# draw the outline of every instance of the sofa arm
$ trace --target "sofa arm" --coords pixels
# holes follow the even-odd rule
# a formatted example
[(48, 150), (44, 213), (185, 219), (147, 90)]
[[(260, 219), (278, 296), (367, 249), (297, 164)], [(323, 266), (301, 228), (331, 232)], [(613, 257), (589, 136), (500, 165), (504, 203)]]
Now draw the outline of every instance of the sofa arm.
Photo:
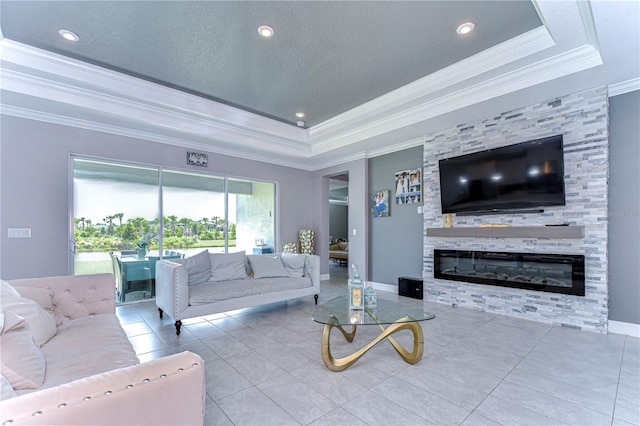
[(8, 282), (14, 286), (46, 288), (52, 290), (52, 302), (54, 314), (63, 320), (74, 319), (98, 314), (115, 313), (115, 295), (116, 287), (114, 274), (93, 274), (95, 275), (63, 276), (12, 280)]
[(190, 352), (183, 352), (174, 355), (80, 379), (66, 384), (0, 401), (0, 424), (10, 421), (15, 424), (67, 425), (202, 425), (204, 421), (205, 397), (205, 377), (203, 360), (197, 355)]
[(168, 260), (161, 260), (156, 263), (156, 305), (175, 320), (179, 320), (183, 319), (180, 315), (189, 305), (188, 273), (184, 265)]
[(317, 255), (307, 255), (304, 266), (304, 276), (310, 277), (312, 282), (313, 286), (318, 288), (319, 292), (320, 284), (320, 257)]

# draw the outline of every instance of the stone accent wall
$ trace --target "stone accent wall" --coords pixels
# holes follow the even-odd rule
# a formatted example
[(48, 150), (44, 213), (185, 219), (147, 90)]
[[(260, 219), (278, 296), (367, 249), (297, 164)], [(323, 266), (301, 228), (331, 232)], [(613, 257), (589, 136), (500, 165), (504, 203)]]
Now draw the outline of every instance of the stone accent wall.
[[(427, 136), (424, 145), (424, 237), (423, 269), (425, 300), (517, 317), (549, 324), (565, 326), (606, 333), (608, 314), (607, 218), (608, 148), (608, 102), (607, 89), (603, 87), (549, 100), (478, 121), (463, 124)], [(567, 223), (585, 226), (585, 237), (580, 239), (459, 238), (426, 237), (426, 228), (443, 226), (444, 221), (441, 213), (438, 160), (549, 136), (563, 134), (564, 146), (566, 206), (544, 207), (544, 213), (456, 216), (453, 221), (454, 227), (473, 226), (498, 223), (516, 226), (543, 226), (547, 224)], [(447, 249), (512, 251), (585, 255), (585, 280), (586, 292), (584, 297), (433, 279), (433, 252), (435, 248)]]

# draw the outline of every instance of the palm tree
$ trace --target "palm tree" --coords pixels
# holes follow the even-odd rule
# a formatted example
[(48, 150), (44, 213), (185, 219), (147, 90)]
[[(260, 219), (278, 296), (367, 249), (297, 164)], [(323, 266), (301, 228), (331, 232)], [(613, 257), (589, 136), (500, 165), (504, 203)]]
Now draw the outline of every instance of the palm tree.
[(108, 229), (109, 235), (113, 236), (113, 221), (115, 218), (115, 216), (111, 215), (108, 216), (102, 219), (108, 224)]
[(209, 219), (205, 217), (200, 220), (203, 224), (205, 228), (204, 230), (205, 232), (209, 230), (208, 229)]
[(171, 228), (171, 233), (174, 237), (176, 235), (175, 232), (175, 227), (177, 223), (177, 216), (173, 215), (167, 217), (169, 224)]
[(121, 228), (122, 224), (122, 219), (124, 215), (123, 213), (117, 213), (113, 216), (118, 219), (119, 219), (119, 225)]
[(179, 222), (183, 227), (183, 235), (185, 236), (189, 236), (191, 232), (190, 226), (193, 221), (191, 219), (185, 218), (181, 218), (179, 221)]

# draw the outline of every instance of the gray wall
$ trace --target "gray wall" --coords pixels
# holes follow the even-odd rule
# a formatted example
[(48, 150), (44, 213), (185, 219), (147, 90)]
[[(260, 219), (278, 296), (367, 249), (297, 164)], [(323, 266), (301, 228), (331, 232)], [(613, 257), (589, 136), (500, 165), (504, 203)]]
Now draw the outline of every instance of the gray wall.
[[(278, 196), (276, 232), (279, 251), (283, 242), (298, 240), (298, 229), (313, 228), (313, 193), (299, 189), (312, 187), (313, 173), (296, 169), (209, 153), (209, 168), (186, 167), (186, 148), (173, 146), (115, 135), (2, 115), (1, 120), (0, 170), (2, 175), (0, 191), (0, 222), (2, 253), (0, 261), (0, 276), (4, 279), (64, 275), (68, 274), (69, 256), (69, 153), (163, 166), (178, 169), (277, 182)], [(7, 239), (7, 228), (32, 228), (32, 239)]]
[(617, 321), (640, 324), (640, 283), (637, 270), (640, 257), (640, 91), (609, 98), (610, 114), (610, 144), (609, 148), (610, 162), (609, 193), (609, 319)]
[(369, 159), (369, 197), (377, 190), (389, 190), (390, 217), (370, 218), (369, 226), (370, 280), (379, 283), (397, 285), (398, 277), (404, 276), (422, 278), (423, 217), (417, 210), (423, 203), (395, 205), (395, 173), (404, 170), (422, 167), (421, 161), (423, 154), (423, 147), (419, 146), (405, 150)]
[(329, 210), (329, 235), (334, 237), (334, 239), (343, 239), (348, 240), (348, 232), (347, 228), (348, 224), (347, 222), (348, 216), (348, 206), (336, 205), (331, 205), (330, 203)]

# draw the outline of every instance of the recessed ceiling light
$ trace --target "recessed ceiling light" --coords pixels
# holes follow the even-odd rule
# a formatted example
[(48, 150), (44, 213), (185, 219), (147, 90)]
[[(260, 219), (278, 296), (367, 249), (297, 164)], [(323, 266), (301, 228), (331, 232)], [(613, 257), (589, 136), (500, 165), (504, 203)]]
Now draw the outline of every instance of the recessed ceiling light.
[(273, 28), (267, 25), (263, 25), (258, 28), (258, 31), (261, 36), (265, 38), (269, 38), (273, 36), (275, 32)]
[(66, 39), (66, 40), (73, 41), (78, 41), (79, 39), (78, 35), (71, 31), (63, 29), (62, 29), (58, 31), (59, 35)]
[(300, 120), (296, 122), (297, 126), (300, 127), (304, 127), (306, 123), (305, 122), (305, 121)]
[(475, 28), (475, 24), (472, 22), (468, 22), (461, 24), (456, 30), (457, 34), (464, 35), (470, 33)]
[(305, 113), (303, 112), (296, 112), (295, 115), (297, 118), (303, 118), (305, 117)]

